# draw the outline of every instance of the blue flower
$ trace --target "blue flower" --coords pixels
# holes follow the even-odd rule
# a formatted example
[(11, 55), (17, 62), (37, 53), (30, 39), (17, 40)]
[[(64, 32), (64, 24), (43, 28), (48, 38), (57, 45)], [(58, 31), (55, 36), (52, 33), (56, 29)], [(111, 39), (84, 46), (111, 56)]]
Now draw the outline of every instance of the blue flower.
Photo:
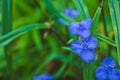
[(66, 24), (62, 18), (59, 18), (56, 20), (65, 26)]
[(70, 24), (69, 31), (74, 34), (76, 34), (82, 37), (82, 38), (86, 38), (89, 37), (91, 33), (90, 32), (90, 28), (92, 23), (92, 19), (90, 18), (88, 18), (83, 20), (79, 23), (80, 22), (74, 22)]
[(96, 70), (96, 78), (99, 80), (108, 80), (106, 79), (111, 80), (120, 80), (120, 69), (119, 71), (116, 67), (116, 64), (112, 57), (108, 57), (104, 59), (102, 63), (102, 66), (98, 67)]
[(49, 74), (43, 74), (41, 75), (36, 76), (32, 79), (35, 80), (53, 80), (51, 75)]
[(71, 47), (72, 49), (75, 54), (79, 54), (82, 60), (88, 63), (92, 62), (93, 60), (94, 62), (95, 56), (94, 49), (97, 47), (98, 41), (95, 37), (92, 36), (87, 38), (83, 41), (81, 40), (75, 40), (71, 43)]
[(64, 11), (65, 14), (70, 17), (74, 18), (78, 16), (79, 15), (78, 11), (73, 9), (69, 7), (70, 8), (66, 8)]
[[(77, 17), (79, 15), (78, 11), (73, 9), (69, 7), (70, 8), (66, 8), (64, 11), (64, 15), (65, 14), (70, 17), (73, 18)], [(63, 20), (62, 18), (58, 18), (58, 20), (56, 20), (64, 25), (66, 25), (66, 24)]]

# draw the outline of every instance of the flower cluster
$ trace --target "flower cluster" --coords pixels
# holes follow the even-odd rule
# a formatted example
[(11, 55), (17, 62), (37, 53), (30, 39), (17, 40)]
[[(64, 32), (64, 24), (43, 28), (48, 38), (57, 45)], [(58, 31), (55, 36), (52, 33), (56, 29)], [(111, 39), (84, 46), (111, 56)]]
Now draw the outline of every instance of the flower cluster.
[(32, 79), (35, 80), (53, 80), (52, 76), (49, 74), (43, 74), (41, 75), (36, 76)]
[(79, 35), (79, 36), (84, 39), (80, 40), (75, 40), (71, 43), (71, 47), (73, 51), (75, 54), (79, 54), (82, 60), (88, 63), (92, 62), (93, 60), (94, 62), (95, 56), (94, 49), (97, 47), (98, 41), (94, 36), (89, 36), (91, 35), (90, 30), (91, 25), (92, 23), (92, 19), (90, 18), (86, 18), (88, 19), (85, 19), (79, 23), (80, 22), (75, 22), (71, 23), (71, 24), (69, 28), (69, 30), (71, 33)]
[(98, 80), (107, 80), (105, 79), (110, 80), (120, 80), (120, 69), (119, 71), (116, 67), (116, 64), (112, 57), (108, 57), (106, 58), (102, 61), (102, 65), (96, 69), (96, 76)]
[[(77, 10), (75, 10), (70, 7), (68, 8), (66, 8), (63, 13), (72, 18), (74, 18), (78, 16), (79, 14)], [(59, 22), (64, 25), (66, 25), (62, 18), (59, 18), (58, 21)]]

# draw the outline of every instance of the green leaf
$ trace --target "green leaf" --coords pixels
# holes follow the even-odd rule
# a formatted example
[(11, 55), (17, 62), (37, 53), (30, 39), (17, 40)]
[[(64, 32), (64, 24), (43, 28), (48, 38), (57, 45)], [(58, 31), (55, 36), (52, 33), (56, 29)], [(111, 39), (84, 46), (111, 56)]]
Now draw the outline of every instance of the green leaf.
[(53, 77), (56, 78), (60, 77), (64, 71), (67, 65), (67, 63), (65, 61), (62, 66), (60, 68), (54, 75)]
[(44, 0), (44, 1), (46, 5), (46, 6), (51, 13), (54, 14), (56, 13), (56, 9), (53, 4), (51, 0)]
[(61, 47), (64, 49), (68, 51), (73, 52), (71, 48), (69, 47)]
[(34, 43), (36, 46), (38, 50), (42, 50), (43, 48), (41, 36), (39, 33), (39, 30), (33, 30), (33, 35), (32, 35)]
[(71, 39), (66, 43), (69, 44), (73, 41), (77, 39)]
[(111, 39), (99, 33), (96, 35), (97, 38), (115, 47), (116, 47), (115, 41), (114, 41)]
[(88, 10), (85, 4), (84, 5), (84, 0), (73, 0), (74, 3), (76, 7), (79, 12), (79, 14), (82, 16), (79, 16), (83, 19), (90, 17), (89, 14)]
[(44, 66), (50, 62), (50, 61), (54, 59), (58, 59), (63, 61), (63, 60), (67, 58), (63, 55), (59, 53), (53, 53), (49, 55), (45, 58), (45, 59), (38, 67), (35, 71), (34, 74), (35, 75), (39, 73), (40, 73), (40, 71), (44, 68), (42, 67), (46, 67)]
[(1, 37), (0, 38), (0, 47), (4, 47), (5, 46), (17, 37), (18, 37), (23, 34), (33, 29), (48, 28), (44, 25), (46, 24), (44, 23), (40, 24), (33, 24), (24, 26), (17, 29), (11, 32), (10, 32), (7, 34)]
[(94, 15), (92, 23), (91, 31), (93, 35), (96, 35), (96, 32), (98, 32), (98, 26), (100, 14), (102, 9), (100, 8), (102, 7), (98, 7)]
[(120, 8), (119, 10), (119, 4), (118, 0), (108, 0), (109, 8), (112, 21), (112, 23), (114, 31), (116, 44), (117, 48), (118, 60), (119, 66), (120, 64), (120, 10), (119, 12)]

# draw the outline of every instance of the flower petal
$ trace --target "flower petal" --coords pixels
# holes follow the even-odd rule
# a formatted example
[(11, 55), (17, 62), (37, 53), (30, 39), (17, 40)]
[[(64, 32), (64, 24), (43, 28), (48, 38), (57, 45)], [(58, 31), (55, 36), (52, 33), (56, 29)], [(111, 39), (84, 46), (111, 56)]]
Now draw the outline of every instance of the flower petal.
[(58, 18), (57, 21), (65, 26), (66, 25), (62, 18)]
[(79, 40), (75, 40), (71, 43), (71, 47), (74, 53), (76, 54), (80, 54), (83, 48), (82, 45), (83, 42)]
[(71, 13), (71, 17), (74, 18), (78, 16), (79, 14), (77, 10), (73, 10)]
[(109, 80), (120, 80), (120, 70), (116, 69), (113, 69), (112, 73), (108, 76)]
[(95, 60), (95, 55), (94, 51), (89, 49), (90, 50), (85, 49), (83, 50), (82, 51), (80, 54), (81, 59), (86, 62), (89, 63)]
[(77, 34), (78, 33), (79, 23), (80, 22), (74, 22), (70, 24), (69, 31), (74, 34)]
[(96, 69), (96, 73), (94, 74), (96, 74), (96, 78), (99, 80), (106, 80), (107, 79), (107, 75), (108, 75), (105, 71), (105, 67), (103, 66), (101, 66)]
[(64, 12), (68, 17), (73, 9), (71, 7), (70, 6), (68, 9), (67, 7), (64, 11)]
[(41, 78), (41, 76), (39, 74), (38, 76), (34, 76), (33, 79), (34, 80), (40, 80)]
[(39, 80), (52, 80), (52, 76), (49, 74), (44, 74), (40, 76), (42, 78)]
[(91, 18), (87, 18), (83, 20), (82, 20), (79, 25), (79, 26), (83, 26), (84, 28), (89, 29), (91, 27), (92, 23), (92, 19)]
[(92, 37), (87, 37), (89, 38), (85, 39), (85, 41), (90, 49), (93, 49), (97, 47), (98, 43), (98, 41), (95, 37), (91, 36)]
[(112, 67), (114, 67), (112, 68), (116, 67), (116, 64), (112, 57), (108, 57), (106, 58), (102, 61), (102, 65)]
[(85, 29), (87, 30), (79, 30), (78, 35), (85, 39), (86, 37), (87, 39), (90, 35), (91, 34), (89, 29)]
[(67, 16), (69, 16), (73, 18), (77, 17), (79, 15), (78, 11), (73, 9), (74, 8), (68, 7), (70, 8), (66, 8), (64, 12)]

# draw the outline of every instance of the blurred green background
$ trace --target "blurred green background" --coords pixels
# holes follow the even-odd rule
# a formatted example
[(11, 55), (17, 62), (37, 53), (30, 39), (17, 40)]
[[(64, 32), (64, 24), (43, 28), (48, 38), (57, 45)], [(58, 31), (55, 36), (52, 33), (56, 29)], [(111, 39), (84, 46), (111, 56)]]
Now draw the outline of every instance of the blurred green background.
[[(9, 47), (8, 52), (12, 53), (13, 65), (13, 80), (32, 80), (33, 76), (38, 75), (45, 73), (49, 73), (54, 76), (55, 76), (55, 80), (83, 80), (83, 75), (82, 62), (79, 56), (75, 55), (69, 51), (66, 50), (62, 47), (66, 46), (68, 47), (70, 46), (67, 42), (74, 36), (69, 33), (67, 26), (64, 26), (58, 22), (56, 17), (54, 16), (58, 13), (63, 12), (65, 8), (70, 7), (76, 9), (74, 3), (70, 0), (12, 0), (12, 30), (14, 30), (20, 27), (28, 24), (37, 23), (41, 23), (45, 22), (46, 23), (48, 28), (44, 29), (41, 29), (33, 30), (17, 38), (9, 44)], [(105, 0), (104, 3), (104, 8), (101, 14), (100, 20), (99, 23), (99, 31), (106, 36), (107, 36), (112, 39), (113, 39), (113, 32), (111, 24), (110, 16), (109, 16), (107, 0)], [(93, 69), (94, 67), (94, 71), (98, 65), (99, 65), (101, 60), (106, 56), (110, 55), (111, 54), (116, 60), (116, 52), (115, 48), (101, 41), (99, 41), (99, 45), (97, 49), (96, 50), (96, 54), (99, 55), (99, 59), (96, 63), (92, 63), (94, 64)], [(3, 48), (0, 48), (0, 80), (6, 80), (6, 60), (5, 55), (3, 51)], [(85, 4), (86, 4), (90, 13), (90, 15), (92, 18), (94, 14), (98, 6), (99, 6), (100, 0), (85, 0)], [(2, 20), (2, 7), (0, 2), (0, 30), (1, 32)], [(104, 21), (104, 17), (107, 17), (109, 24), (109, 26), (106, 26), (106, 24)], [(49, 2), (53, 4), (55, 9), (51, 9)], [(75, 20), (79, 21), (81, 20), (79, 17)]]

